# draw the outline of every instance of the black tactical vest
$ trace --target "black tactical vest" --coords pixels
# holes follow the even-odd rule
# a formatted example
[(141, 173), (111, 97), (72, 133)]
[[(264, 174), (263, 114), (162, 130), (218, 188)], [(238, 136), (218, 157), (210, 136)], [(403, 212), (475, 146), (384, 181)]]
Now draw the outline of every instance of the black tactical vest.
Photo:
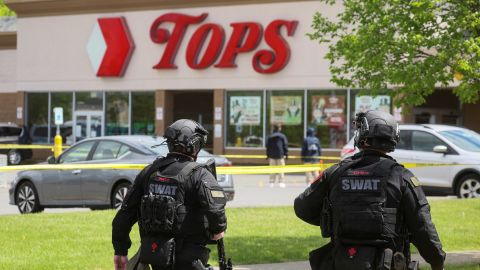
[(162, 234), (175, 236), (180, 233), (187, 212), (187, 208), (184, 203), (185, 199), (186, 183), (193, 171), (203, 165), (193, 162), (188, 163), (177, 175), (165, 175), (161, 171), (176, 160), (163, 159), (159, 161), (158, 170), (153, 171), (148, 179), (145, 183), (144, 192), (141, 203), (139, 225), (143, 232), (150, 235)]
[[(359, 162), (355, 169), (350, 168), (344, 171), (330, 182), (329, 200), (331, 205), (332, 223), (334, 241), (342, 244), (375, 245), (388, 245), (397, 235), (397, 208), (386, 208), (387, 192), (387, 182), (390, 180), (392, 167), (399, 165), (394, 160), (383, 158), (380, 161), (363, 167)], [(348, 166), (348, 161), (347, 164), (342, 166)]]

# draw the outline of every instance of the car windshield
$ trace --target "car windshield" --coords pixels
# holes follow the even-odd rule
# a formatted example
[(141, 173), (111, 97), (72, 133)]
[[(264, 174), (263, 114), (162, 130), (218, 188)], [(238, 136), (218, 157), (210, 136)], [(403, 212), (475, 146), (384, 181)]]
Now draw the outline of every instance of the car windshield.
[(445, 137), (451, 142), (457, 146), (463, 149), (463, 150), (475, 152), (480, 152), (480, 134), (477, 133), (472, 131), (466, 130), (448, 130), (444, 131), (438, 132)]

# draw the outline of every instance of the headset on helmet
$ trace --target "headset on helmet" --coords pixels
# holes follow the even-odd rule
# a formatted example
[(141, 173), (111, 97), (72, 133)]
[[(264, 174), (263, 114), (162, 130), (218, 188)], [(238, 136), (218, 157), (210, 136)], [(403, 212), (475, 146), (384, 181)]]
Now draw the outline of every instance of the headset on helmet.
[(394, 151), (395, 147), (399, 140), (399, 131), (398, 124), (392, 115), (383, 111), (373, 110), (356, 114), (356, 118), (354, 124), (356, 128), (355, 135), (355, 146), (359, 148), (373, 148), (383, 150), (390, 152)]
[(167, 128), (164, 135), (166, 139), (168, 147), (170, 152), (178, 152), (186, 154), (192, 156), (196, 156), (200, 149), (204, 147), (206, 143), (207, 139), (208, 132), (198, 123), (192, 120), (186, 119), (181, 119), (176, 121)]

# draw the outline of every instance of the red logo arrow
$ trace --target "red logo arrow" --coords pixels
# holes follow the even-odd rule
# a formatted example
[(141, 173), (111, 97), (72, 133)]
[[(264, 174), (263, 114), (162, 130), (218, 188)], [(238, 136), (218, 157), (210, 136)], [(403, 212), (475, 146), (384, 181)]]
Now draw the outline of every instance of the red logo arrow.
[[(134, 49), (134, 44), (124, 17), (114, 17), (110, 18), (98, 18), (98, 26), (93, 31), (87, 46), (90, 59), (98, 77), (118, 77), (123, 76), (131, 56)], [(98, 27), (101, 32), (101, 36), (98, 35)], [(100, 62), (99, 57), (102, 57)]]

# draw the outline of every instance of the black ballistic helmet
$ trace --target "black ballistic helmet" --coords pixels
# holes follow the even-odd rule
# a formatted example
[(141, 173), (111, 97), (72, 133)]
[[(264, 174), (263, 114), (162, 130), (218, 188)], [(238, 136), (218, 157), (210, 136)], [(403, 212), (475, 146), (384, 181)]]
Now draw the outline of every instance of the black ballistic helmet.
[(395, 147), (399, 140), (399, 131), (398, 124), (392, 115), (383, 111), (371, 110), (364, 113), (357, 113), (354, 123), (356, 128), (355, 135), (355, 146), (361, 149), (370, 148), (382, 150), (387, 152), (391, 152), (395, 150)]
[(185, 154), (190, 156), (195, 157), (202, 147), (203, 148), (205, 146), (207, 139), (208, 132), (198, 123), (192, 120), (186, 119), (181, 119), (176, 121), (167, 128), (164, 135), (166, 139), (168, 147), (170, 152), (176, 152)]

